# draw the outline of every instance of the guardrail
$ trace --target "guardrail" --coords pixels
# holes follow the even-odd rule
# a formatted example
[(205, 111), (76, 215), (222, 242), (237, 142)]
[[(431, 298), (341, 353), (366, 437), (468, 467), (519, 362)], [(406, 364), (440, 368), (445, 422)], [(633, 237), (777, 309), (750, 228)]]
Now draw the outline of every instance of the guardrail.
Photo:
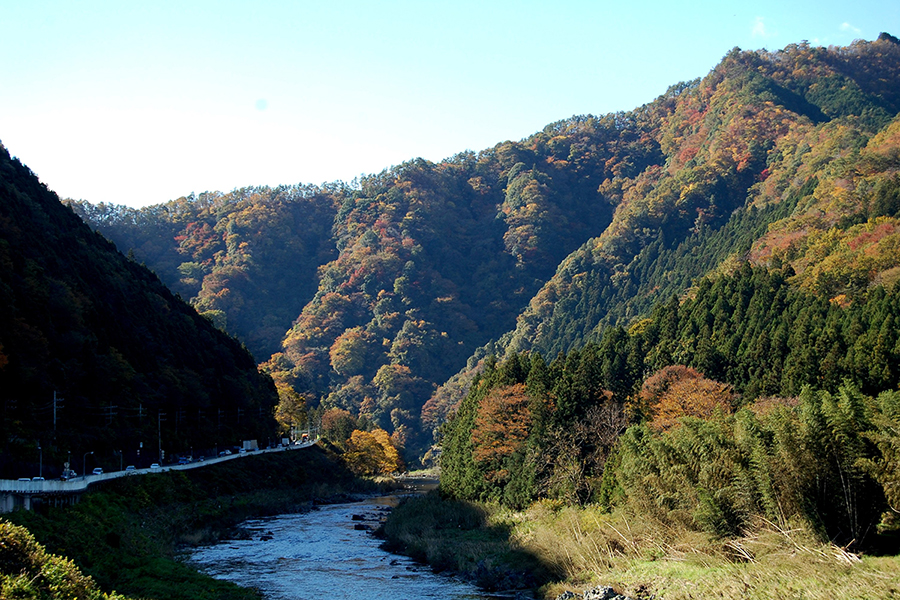
[(126, 477), (138, 476), (176, 470), (185, 470), (199, 468), (223, 462), (261, 454), (307, 448), (317, 443), (317, 438), (304, 442), (282, 447), (261, 449), (247, 452), (238, 452), (228, 455), (195, 461), (184, 464), (174, 464), (151, 468), (144, 468), (78, 476), (70, 480), (33, 480), (27, 481), (0, 479), (0, 513), (20, 508), (31, 509), (30, 497), (38, 495), (56, 495), (79, 494), (85, 492), (90, 486), (100, 482)]

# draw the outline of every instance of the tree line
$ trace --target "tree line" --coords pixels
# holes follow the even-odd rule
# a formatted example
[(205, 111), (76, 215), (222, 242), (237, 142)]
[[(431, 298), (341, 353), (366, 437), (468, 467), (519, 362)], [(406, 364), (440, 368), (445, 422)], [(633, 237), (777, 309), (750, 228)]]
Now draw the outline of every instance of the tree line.
[(797, 286), (791, 269), (756, 269), (745, 263), (734, 274), (705, 278), (685, 297), (658, 304), (649, 317), (627, 328), (609, 327), (593, 342), (547, 361), (537, 352), (516, 353), (501, 361), (489, 358), (454, 415), (442, 429), (441, 490), (460, 499), (497, 501), (518, 508), (545, 497), (576, 503), (626, 504), (639, 511), (720, 535), (734, 534), (758, 516), (786, 526), (793, 519), (802, 519), (825, 538), (864, 545), (881, 526), (894, 528), (900, 482), (896, 465), (900, 425), (900, 333), (895, 325), (900, 317), (900, 288), (873, 287), (846, 301), (827, 300)]

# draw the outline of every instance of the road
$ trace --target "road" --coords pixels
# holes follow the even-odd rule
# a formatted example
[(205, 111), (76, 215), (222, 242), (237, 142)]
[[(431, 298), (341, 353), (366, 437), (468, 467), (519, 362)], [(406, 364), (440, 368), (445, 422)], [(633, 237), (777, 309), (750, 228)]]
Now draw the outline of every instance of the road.
[[(88, 487), (99, 482), (125, 477), (130, 477), (163, 472), (201, 468), (226, 461), (239, 459), (260, 454), (289, 451), (307, 448), (315, 444), (318, 440), (314, 439), (285, 447), (271, 448), (247, 452), (241, 452), (180, 465), (168, 465), (157, 468), (145, 468), (126, 471), (117, 471), (95, 475), (94, 474), (79, 476), (71, 480), (64, 481), (60, 480), (26, 481), (0, 479), (0, 513), (7, 512), (20, 507), (28, 508), (31, 502), (22, 502), (22, 500), (32, 495), (51, 494), (78, 494), (86, 491)], [(19, 502), (15, 501), (17, 495)]]

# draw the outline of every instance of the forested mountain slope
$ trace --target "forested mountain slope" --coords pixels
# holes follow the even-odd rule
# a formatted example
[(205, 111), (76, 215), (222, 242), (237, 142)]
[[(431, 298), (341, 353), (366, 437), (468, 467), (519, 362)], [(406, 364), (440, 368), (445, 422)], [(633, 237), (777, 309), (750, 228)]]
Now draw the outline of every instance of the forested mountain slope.
[[(518, 318), (517, 329), (475, 355), (468, 365), (487, 353), (508, 354), (533, 349), (550, 358), (596, 339), (605, 326), (626, 323), (649, 312), (655, 303), (684, 293), (697, 278), (714, 271), (730, 272), (742, 262), (777, 267), (790, 263), (796, 274), (794, 283), (840, 302), (874, 282), (893, 283), (900, 274), (897, 230), (900, 214), (900, 182), (898, 152), (900, 94), (894, 85), (900, 73), (900, 49), (895, 38), (883, 34), (876, 43), (858, 42), (847, 48), (817, 48), (795, 44), (775, 53), (732, 51), (706, 78), (674, 87), (658, 100), (632, 114), (658, 143), (665, 157), (636, 176), (618, 175), (603, 182), (601, 192), (617, 205), (614, 220), (604, 232), (571, 254)], [(460, 399), (472, 374), (471, 369), (440, 389), (426, 406), (425, 416), (438, 423)]]
[[(436, 385), (454, 373), (478, 346), (512, 328), (519, 312), (564, 256), (610, 222), (612, 209), (595, 188), (606, 171), (596, 155), (585, 155), (576, 167), (554, 159), (546, 144), (504, 144), (480, 154), (461, 154), (439, 165), (417, 160), (364, 179), (357, 186), (287, 190), (240, 190), (226, 195), (206, 195), (139, 210), (73, 202), (73, 208), (137, 259), (146, 262), (176, 289), (194, 295), (193, 304), (202, 310), (222, 311), (227, 329), (255, 340), (261, 328), (240, 331), (237, 327), (253, 302), (262, 324), (281, 323), (282, 349), (266, 365), (276, 377), (312, 399), (363, 414), (393, 431), (419, 431), (419, 410)], [(615, 118), (587, 119), (592, 135), (618, 140)], [(287, 303), (304, 298), (307, 303), (291, 323), (283, 311)], [(328, 238), (316, 237), (328, 219), (334, 222)], [(578, 145), (587, 147), (591, 142), (586, 132)], [(268, 220), (252, 215), (275, 215)], [(257, 343), (257, 353), (268, 346)], [(293, 256), (283, 249), (297, 248)]]
[[(660, 145), (665, 158), (635, 176), (618, 176), (603, 182), (602, 191), (617, 206), (613, 224), (566, 259), (551, 282), (538, 293), (520, 319), (509, 349), (535, 348), (552, 355), (588, 340), (599, 325), (622, 322), (646, 312), (653, 301), (687, 289), (692, 280), (736, 258), (763, 264), (791, 262), (805, 284), (831, 296), (862, 287), (895, 265), (899, 257), (878, 240), (893, 233), (898, 213), (897, 113), (900, 109), (900, 45), (887, 39), (831, 49), (792, 46), (776, 53), (732, 51), (705, 79), (674, 88), (638, 116)], [(874, 229), (881, 233), (851, 242), (864, 232)], [(865, 254), (878, 256), (874, 262), (856, 260)], [(852, 244), (854, 253), (844, 252), (846, 244)]]
[(171, 290), (192, 301), (197, 310), (213, 319), (217, 326), (238, 336), (261, 362), (279, 349), (286, 330), (315, 292), (317, 267), (332, 259), (336, 253), (330, 235), (337, 208), (333, 195), (313, 187), (294, 186), (278, 188), (245, 188), (228, 194), (206, 193), (139, 210), (121, 206), (80, 202), (70, 204), (77, 214), (110, 239), (123, 251), (151, 267)]
[[(270, 377), (260, 374), (252, 357), (238, 341), (222, 333), (187, 304), (173, 295), (151, 271), (120, 254), (111, 243), (93, 231), (0, 145), (0, 397), (0, 477), (36, 476), (42, 460), (45, 477), (59, 476), (63, 462), (70, 458), (80, 472), (84, 453), (94, 453), (88, 465), (119, 468), (121, 462), (145, 464), (159, 460), (159, 447), (172, 454), (255, 438), (265, 439), (276, 434), (272, 411), (278, 398)], [(142, 441), (145, 449), (140, 459), (136, 453)]]
[[(900, 379), (900, 287), (875, 286), (856, 295), (846, 306), (792, 284), (793, 270), (789, 266), (776, 270), (744, 264), (732, 275), (703, 278), (690, 298), (658, 304), (649, 316), (626, 328), (608, 327), (589, 344), (548, 361), (533, 351), (510, 355), (502, 364), (489, 360), (487, 372), (473, 387), (446, 433), (442, 483), (464, 494), (498, 497), (523, 504), (542, 495), (571, 495), (584, 501), (598, 492), (604, 462), (626, 424), (647, 421), (658, 430), (673, 428), (677, 416), (711, 417), (717, 408), (727, 413), (758, 401), (759, 411), (779, 405), (793, 406), (806, 387), (837, 395), (843, 385), (873, 397), (886, 390), (896, 390)], [(568, 459), (582, 458), (582, 471), (565, 474)]]
[[(555, 123), (521, 142), (506, 142), (478, 153), (465, 152), (441, 162), (412, 161), (344, 187), (248, 190), (188, 199), (140, 210), (75, 204), (75, 209), (125, 251), (130, 250), (202, 310), (221, 311), (226, 327), (246, 340), (278, 381), (325, 405), (351, 409), (400, 434), (428, 429), (454, 407), (466, 385), (465, 375), (440, 390), (426, 407), (424, 428), (419, 411), (437, 383), (489, 353), (511, 353), (532, 349), (550, 357), (596, 338), (605, 326), (631, 322), (660, 300), (684, 293), (697, 278), (714, 271), (728, 272), (746, 259), (755, 265), (792, 266), (795, 284), (841, 303), (876, 280), (891, 283), (897, 276), (898, 163), (896, 114), (900, 111), (900, 44), (886, 33), (874, 42), (859, 41), (847, 48), (815, 48), (803, 43), (775, 52), (733, 50), (704, 78), (674, 86), (653, 102), (627, 113), (576, 117)], [(278, 327), (287, 332), (270, 360)], [(251, 218), (266, 211), (292, 218)]]

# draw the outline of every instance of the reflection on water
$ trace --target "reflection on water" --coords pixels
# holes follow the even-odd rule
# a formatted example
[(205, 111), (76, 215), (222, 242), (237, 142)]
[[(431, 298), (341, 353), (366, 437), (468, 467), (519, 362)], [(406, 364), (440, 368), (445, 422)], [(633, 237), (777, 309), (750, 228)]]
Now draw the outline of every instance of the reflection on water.
[(365, 598), (369, 600), (395, 600), (407, 598), (435, 598), (455, 600), (478, 600), (489, 598), (470, 584), (431, 572), (429, 568), (416, 564), (408, 558), (387, 553), (379, 548), (379, 541), (366, 531), (355, 529), (363, 523), (353, 520), (354, 515), (364, 516), (369, 524), (380, 515), (388, 498), (359, 503), (328, 505), (309, 513), (285, 515), (267, 519), (249, 521), (243, 524), (252, 539), (228, 541), (197, 549), (190, 559), (203, 571), (215, 577), (260, 590), (268, 600), (321, 600), (325, 598)]

